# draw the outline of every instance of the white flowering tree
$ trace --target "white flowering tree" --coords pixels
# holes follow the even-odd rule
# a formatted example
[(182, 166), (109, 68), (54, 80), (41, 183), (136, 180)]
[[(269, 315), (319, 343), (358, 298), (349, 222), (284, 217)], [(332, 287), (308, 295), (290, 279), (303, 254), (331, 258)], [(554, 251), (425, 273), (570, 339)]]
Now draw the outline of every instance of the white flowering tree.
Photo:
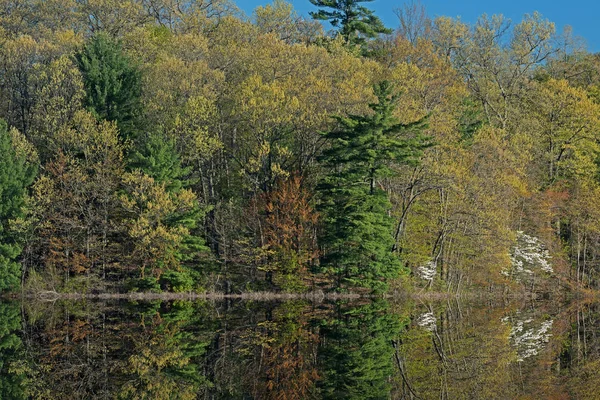
[(425, 264), (417, 268), (417, 274), (420, 278), (429, 282), (433, 281), (436, 275), (437, 271), (437, 263), (434, 261), (430, 261)]
[(513, 317), (506, 317), (501, 321), (511, 324), (511, 330), (509, 336), (509, 340), (511, 344), (515, 349), (517, 353), (517, 361), (522, 362), (531, 357), (538, 355), (548, 342), (551, 336), (551, 329), (553, 324), (553, 320), (549, 319), (542, 321), (536, 321), (532, 318), (526, 318), (518, 314)]
[(437, 321), (435, 316), (433, 312), (427, 312), (422, 314), (418, 317), (416, 321), (417, 325), (431, 332), (435, 331), (437, 328)]
[(540, 273), (553, 274), (553, 269), (550, 261), (551, 257), (541, 241), (537, 238), (526, 234), (518, 230), (516, 242), (510, 253), (511, 264), (511, 268), (501, 271), (505, 276), (512, 277), (518, 281), (522, 281)]

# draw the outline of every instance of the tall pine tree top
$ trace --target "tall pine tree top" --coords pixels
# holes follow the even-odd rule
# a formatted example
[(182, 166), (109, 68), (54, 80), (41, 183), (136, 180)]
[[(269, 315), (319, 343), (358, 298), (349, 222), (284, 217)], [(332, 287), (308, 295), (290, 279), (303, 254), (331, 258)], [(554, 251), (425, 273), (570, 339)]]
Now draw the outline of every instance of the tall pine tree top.
[(77, 62), (84, 78), (87, 106), (98, 118), (116, 122), (122, 135), (126, 137), (132, 137), (140, 121), (141, 109), (141, 72), (135, 64), (123, 51), (120, 44), (106, 34), (100, 33), (91, 38), (81, 52), (77, 54)]
[(397, 95), (393, 95), (393, 86), (387, 81), (383, 81), (374, 87), (374, 92), (377, 97), (378, 101), (369, 105), (373, 113), (369, 115), (351, 115), (347, 117), (335, 117), (341, 128), (324, 134), (325, 138), (332, 140), (332, 146), (324, 152), (322, 159), (327, 163), (335, 165), (345, 165), (345, 174), (355, 176), (349, 180), (363, 180), (370, 183), (372, 193), (374, 180), (391, 174), (391, 164), (396, 163), (411, 164), (417, 162), (421, 155), (423, 149), (431, 145), (430, 140), (423, 133), (427, 123), (426, 118), (407, 124), (400, 123), (397, 118), (393, 116), (397, 101)]
[(372, 10), (360, 5), (360, 3), (370, 2), (374, 0), (309, 0), (314, 6), (325, 8), (309, 14), (316, 20), (328, 20), (332, 26), (338, 29), (338, 34), (342, 36), (347, 43), (358, 44), (363, 44), (366, 39), (373, 38), (382, 33), (392, 33), (391, 29), (385, 27), (382, 21), (374, 14)]

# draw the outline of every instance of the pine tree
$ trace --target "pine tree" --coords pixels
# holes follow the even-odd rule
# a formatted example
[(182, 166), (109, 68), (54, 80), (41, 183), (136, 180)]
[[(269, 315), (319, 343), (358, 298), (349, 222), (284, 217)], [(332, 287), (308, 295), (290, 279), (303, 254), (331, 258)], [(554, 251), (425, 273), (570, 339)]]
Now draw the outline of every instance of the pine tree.
[(100, 33), (92, 37), (77, 57), (78, 65), (84, 78), (84, 84), (86, 92), (86, 105), (98, 118), (116, 122), (122, 135), (127, 138), (133, 137), (140, 121), (139, 117), (141, 113), (141, 72), (129, 57), (124, 53), (119, 44), (105, 34)]
[(347, 43), (358, 44), (363, 44), (368, 39), (377, 37), (377, 35), (383, 33), (388, 34), (393, 31), (385, 27), (380, 19), (374, 15), (372, 10), (359, 5), (359, 3), (369, 2), (374, 0), (309, 0), (314, 6), (331, 9), (331, 11), (322, 9), (317, 12), (311, 12), (310, 15), (317, 20), (328, 20), (334, 28), (338, 28), (338, 34), (342, 36)]
[(374, 113), (364, 116), (335, 117), (341, 128), (324, 134), (331, 143), (331, 147), (323, 152), (321, 161), (328, 172), (317, 187), (321, 197), (319, 208), (323, 216), (324, 224), (320, 240), (325, 255), (323, 261), (324, 271), (335, 275), (338, 288), (345, 284), (381, 290), (386, 287), (385, 280), (397, 276), (401, 269), (400, 260), (390, 252), (393, 246), (392, 221), (389, 215), (391, 204), (387, 194), (377, 182), (392, 173), (392, 165), (400, 163), (417, 163), (422, 150), (430, 144), (422, 132), (426, 125), (424, 119), (410, 124), (401, 124), (393, 115), (396, 100), (390, 84), (384, 81), (374, 88), (379, 103), (369, 104)]
[(22, 216), (22, 209), (24, 205), (27, 188), (33, 181), (36, 171), (35, 167), (29, 164), (24, 155), (18, 154), (12, 142), (11, 136), (4, 121), (0, 119), (0, 291), (15, 288), (20, 280), (20, 265), (14, 261), (19, 256), (21, 249), (16, 238), (9, 232), (9, 221)]
[(144, 141), (140, 143), (139, 149), (132, 154), (130, 158), (129, 167), (134, 169), (138, 168), (157, 182), (165, 184), (167, 191), (172, 192), (176, 192), (192, 183), (184, 178), (190, 173), (191, 168), (182, 167), (181, 158), (175, 147), (175, 140), (160, 133), (151, 133)]
[(21, 315), (21, 310), (18, 302), (2, 302), (0, 305), (0, 399), (27, 399), (27, 378), (24, 366), (27, 362), (25, 358), (25, 349), (22, 341), (18, 334), (22, 326)]
[[(160, 132), (154, 132), (147, 135), (145, 139), (139, 141), (139, 149), (130, 155), (129, 167), (134, 171), (129, 176), (135, 179), (126, 185), (135, 190), (129, 194), (130, 200), (136, 198), (136, 193), (143, 186), (153, 187), (149, 192), (136, 199), (143, 204), (138, 210), (136, 227), (142, 226), (147, 219), (146, 214), (158, 217), (162, 213), (153, 211), (157, 204), (161, 204), (161, 212), (167, 212), (151, 224), (156, 226), (147, 226), (145, 237), (154, 237), (153, 242), (171, 243), (158, 251), (154, 250), (154, 256), (161, 255), (154, 259), (154, 263), (161, 268), (160, 283), (165, 288), (176, 291), (184, 291), (191, 290), (194, 284), (200, 280), (202, 272), (199, 264), (206, 256), (209, 251), (202, 236), (202, 222), (208, 208), (198, 202), (196, 196), (189, 188), (192, 184), (189, 178), (191, 168), (183, 166), (180, 156), (175, 147), (175, 140)], [(162, 238), (162, 233), (170, 232)]]
[(393, 361), (393, 350), (392, 340), (402, 331), (407, 320), (402, 320), (390, 312), (387, 302), (375, 300), (373, 303), (355, 308), (343, 308), (342, 304), (336, 312), (339, 317), (323, 321), (320, 330), (323, 346), (319, 352), (320, 374), (321, 378), (317, 384), (323, 399), (385, 399), (390, 398), (391, 387), (390, 378), (395, 372)]

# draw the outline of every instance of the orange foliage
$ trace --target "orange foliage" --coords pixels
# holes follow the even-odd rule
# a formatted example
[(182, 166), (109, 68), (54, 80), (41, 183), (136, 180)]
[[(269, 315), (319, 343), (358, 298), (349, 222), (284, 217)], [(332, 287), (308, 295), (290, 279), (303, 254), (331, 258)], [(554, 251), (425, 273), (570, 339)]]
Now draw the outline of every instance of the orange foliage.
[[(266, 367), (265, 380), (261, 382), (262, 389), (257, 389), (260, 393), (259, 398), (278, 400), (285, 400), (304, 399), (309, 398), (310, 392), (319, 377), (318, 372), (315, 366), (310, 364), (301, 348), (301, 343), (298, 341), (265, 349), (263, 360), (267, 363)], [(308, 338), (314, 340), (316, 338)]]
[(75, 246), (67, 239), (63, 239), (54, 237), (49, 238), (49, 244), (48, 253), (46, 259), (46, 265), (56, 267), (65, 271), (71, 272), (76, 274), (80, 274), (86, 272), (90, 268), (91, 264), (90, 260), (83, 254), (74, 250), (70, 250)]
[(316, 261), (319, 255), (317, 246), (315, 228), (318, 217), (311, 204), (311, 194), (303, 185), (303, 179), (299, 176), (294, 176), (279, 183), (274, 190), (259, 197), (255, 204), (259, 210), (263, 210), (264, 214), (261, 219), (261, 249), (266, 259), (262, 270), (274, 273), (274, 282), (285, 288), (289, 288), (307, 277), (308, 273), (308, 267)]

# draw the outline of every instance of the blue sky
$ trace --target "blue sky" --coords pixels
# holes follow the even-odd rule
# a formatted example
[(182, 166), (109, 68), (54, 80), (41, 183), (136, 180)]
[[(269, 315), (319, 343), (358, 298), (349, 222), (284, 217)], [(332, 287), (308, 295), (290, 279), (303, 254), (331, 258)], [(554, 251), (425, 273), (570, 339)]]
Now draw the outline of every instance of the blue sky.
[[(460, 16), (462, 21), (470, 23), (475, 22), (478, 16), (484, 13), (490, 14), (503, 14), (514, 22), (519, 22), (524, 14), (538, 11), (546, 18), (555, 23), (559, 33), (566, 24), (572, 26), (574, 34), (582, 37), (586, 40), (589, 50), (595, 52), (600, 51), (600, 2), (596, 0), (571, 0), (567, 2), (555, 0), (462, 0), (458, 1), (446, 0), (420, 0), (426, 8), (430, 16), (439, 16), (443, 15), (455, 17)], [(363, 3), (368, 7), (375, 10), (378, 16), (390, 27), (397, 27), (397, 18), (392, 11), (402, 6), (404, 0), (375, 0), (369, 3)], [(235, 0), (238, 6), (250, 15), (255, 6), (270, 4), (270, 0)], [(297, 11), (304, 15), (317, 9), (307, 0), (287, 0), (292, 3)]]

